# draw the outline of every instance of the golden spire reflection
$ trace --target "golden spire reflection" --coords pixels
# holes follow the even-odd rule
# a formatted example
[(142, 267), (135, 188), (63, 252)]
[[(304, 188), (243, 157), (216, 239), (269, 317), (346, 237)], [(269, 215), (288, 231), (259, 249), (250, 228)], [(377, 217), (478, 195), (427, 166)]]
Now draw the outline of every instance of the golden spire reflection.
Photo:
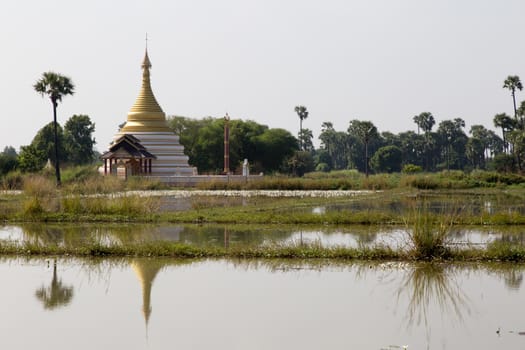
[(141, 283), (143, 302), (142, 311), (147, 329), (152, 310), (151, 303), (151, 292), (154, 280), (158, 272), (164, 267), (165, 263), (157, 260), (152, 260), (136, 259), (132, 261), (131, 265), (136, 275)]

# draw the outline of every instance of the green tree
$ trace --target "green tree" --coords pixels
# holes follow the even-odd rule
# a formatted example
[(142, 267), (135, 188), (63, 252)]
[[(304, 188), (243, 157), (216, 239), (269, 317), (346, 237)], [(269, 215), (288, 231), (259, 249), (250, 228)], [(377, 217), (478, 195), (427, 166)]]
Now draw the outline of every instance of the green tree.
[(408, 132), (403, 132), (398, 135), (399, 139), (399, 148), (401, 149), (402, 155), (403, 164), (410, 164), (420, 166), (422, 167), (426, 164), (425, 159), (425, 149), (426, 141), (424, 135), (419, 135), (412, 131), (406, 131)]
[(518, 170), (522, 171), (522, 162), (525, 157), (525, 131), (520, 129), (516, 129), (509, 132), (508, 137), (509, 140), (512, 145), (512, 149), (515, 157), (516, 157), (516, 163)]
[[(303, 134), (303, 130), (302, 125), (303, 120), (307, 119), (309, 114), (306, 107), (302, 105), (298, 106), (296, 106), (295, 109), (294, 109), (298, 116), (300, 120), (300, 126), (299, 135), (301, 135)], [(301, 150), (305, 150), (304, 147), (305, 146), (301, 143), (300, 142), (299, 146)], [(301, 141), (301, 138), (299, 138), (299, 141)]]
[(495, 156), (493, 162), (493, 168), (498, 172), (505, 172), (503, 173), (513, 172), (516, 170), (516, 166), (515, 159), (512, 155), (502, 153)]
[(74, 86), (70, 78), (53, 72), (45, 72), (42, 76), (33, 86), (36, 92), (40, 93), (42, 96), (47, 95), (51, 100), (53, 108), (54, 131), (55, 157), (55, 169), (57, 184), (59, 187), (61, 183), (59, 161), (59, 144), (57, 128), (57, 121), (56, 110), (59, 102), (61, 102), (63, 97), (67, 95), (74, 95)]
[[(287, 158), (292, 156), (297, 147), (297, 139), (284, 129), (269, 129), (266, 125), (262, 125), (250, 120), (231, 119), (230, 122), (230, 165), (239, 167), (244, 159), (248, 159), (254, 171), (261, 171), (270, 172), (279, 170)], [(179, 116), (168, 117), (168, 124), (180, 138), (180, 142), (184, 147), (185, 154), (189, 156), (189, 163), (197, 167), (200, 173), (221, 173), (223, 168), (224, 119), (207, 117), (202, 119), (192, 119)]]
[(6, 146), (3, 151), (0, 155), (0, 176), (7, 174), (7, 173), (16, 169), (18, 165), (18, 156), (15, 149), (14, 148), (10, 146)]
[[(488, 132), (490, 131), (482, 125), (472, 125), (469, 133), (473, 136), (468, 140), (466, 147), (467, 153), (467, 158), (469, 154), (473, 155), (477, 155), (481, 151), (481, 155), (477, 164), (474, 164), (476, 167), (484, 169), (486, 162), (489, 157), (489, 153), (491, 142), (492, 135)], [(473, 158), (476, 159), (476, 157)]]
[(418, 136), (419, 134), (419, 130), (422, 129), (425, 135), (424, 152), (425, 166), (425, 170), (430, 170), (432, 162), (431, 161), (432, 150), (433, 150), (435, 143), (432, 139), (431, 134), (432, 129), (435, 124), (435, 120), (431, 112), (423, 112), (413, 118), (414, 122), (418, 125)]
[(64, 126), (64, 147), (67, 154), (67, 159), (72, 163), (76, 165), (90, 163), (94, 160), (94, 151), (93, 147), (96, 142), (92, 135), (95, 130), (95, 124), (91, 122), (89, 116), (85, 115), (74, 115), (68, 120), (67, 120)]
[(517, 121), (517, 127), (523, 130), (525, 130), (525, 101), (520, 102), (520, 106), (517, 110), (517, 116), (519, 117)]
[(483, 141), (474, 137), (468, 139), (466, 146), (466, 154), (469, 164), (473, 168), (477, 168), (484, 169), (486, 164), (484, 155), (485, 149)]
[(517, 118), (517, 114), (516, 99), (515, 94), (516, 90), (520, 90), (520, 92), (523, 88), (522, 84), (520, 80), (519, 76), (508, 76), (504, 81), (503, 88), (510, 89), (513, 100), (514, 116), (516, 118)]
[[(196, 162), (197, 154), (197, 146), (199, 138), (199, 131), (204, 127), (212, 123), (214, 119), (210, 117), (201, 119), (192, 119), (181, 116), (170, 116), (167, 121), (169, 126), (179, 137), (179, 141), (184, 147), (184, 152), (189, 158), (189, 163), (194, 166), (198, 167)], [(200, 168), (199, 171), (203, 171)]]
[(491, 159), (495, 156), (504, 152), (504, 144), (502, 138), (501, 138), (492, 130), (488, 130), (489, 149), (489, 153)]
[(307, 128), (304, 128), (299, 134), (299, 144), (302, 145), (303, 152), (304, 151), (312, 152), (314, 150), (313, 139), (313, 134), (311, 130)]
[[(357, 157), (352, 160), (357, 164), (359, 164), (358, 169), (364, 172), (368, 177), (370, 156), (374, 154), (381, 142), (380, 136), (376, 127), (371, 121), (367, 121), (351, 120), (348, 131), (349, 136), (360, 142), (358, 143), (354, 149), (359, 149)], [(360, 157), (362, 161), (358, 161)]]
[(305, 173), (310, 172), (314, 170), (314, 163), (313, 158), (311, 152), (303, 151), (296, 151), (293, 156), (288, 159), (286, 166), (286, 171), (296, 176), (302, 177)]
[(235, 165), (242, 169), (242, 164), (245, 158), (252, 164), (258, 157), (259, 155), (256, 145), (256, 140), (257, 136), (262, 135), (269, 128), (265, 125), (262, 125), (250, 120), (245, 121), (238, 119), (230, 121), (230, 164)]
[(402, 163), (402, 153), (400, 148), (396, 146), (390, 145), (379, 148), (376, 152), (375, 152), (370, 161), (372, 169), (376, 172), (381, 173), (388, 173), (397, 172), (401, 171)]
[(494, 126), (497, 127), (501, 128), (502, 132), (502, 136), (504, 145), (505, 152), (509, 153), (508, 152), (508, 147), (507, 136), (508, 132), (514, 129), (514, 122), (511, 117), (504, 113), (499, 113), (501, 114), (496, 114), (493, 119)]
[(329, 165), (330, 169), (340, 170), (346, 168), (348, 164), (350, 144), (349, 141), (349, 137), (347, 133), (335, 130), (331, 122), (323, 122), (321, 132), (319, 138), (321, 141), (321, 148), (327, 152), (328, 158), (324, 162)]
[(334, 163), (333, 158), (336, 140), (336, 132), (331, 122), (323, 122), (321, 128), (321, 134), (318, 136), (321, 141), (321, 149), (325, 150), (327, 155), (329, 159), (325, 162), (329, 167), (330, 169), (334, 167)]
[(459, 118), (455, 118), (454, 120), (447, 120), (440, 122), (437, 133), (439, 142), (442, 150), (441, 157), (442, 160), (446, 169), (461, 169), (464, 167), (466, 158), (465, 151), (468, 138), (462, 129), (465, 127), (465, 123), (463, 119)]
[(435, 120), (431, 112), (423, 112), (413, 117), (413, 121), (415, 122), (418, 127), (418, 135), (420, 132), (420, 128), (426, 134), (428, 134), (432, 129), (432, 128), (435, 124)]
[[(61, 125), (57, 123), (56, 128), (56, 138), (55, 135), (55, 126), (53, 122), (50, 122), (40, 129), (32, 140), (31, 145), (37, 149), (42, 151), (42, 157), (41, 162), (45, 163), (49, 158), (52, 163), (56, 163), (56, 150), (58, 147), (58, 153), (63, 155), (64, 160), (67, 160), (67, 154), (64, 147), (64, 133)], [(54, 144), (56, 139), (58, 139), (58, 145)]]
[(22, 146), (21, 149), (18, 160), (20, 170), (24, 172), (33, 172), (40, 171), (44, 167), (45, 163), (46, 156), (43, 150), (37, 148), (31, 144), (27, 146)]
[[(197, 138), (191, 160), (191, 164), (197, 166), (199, 172), (209, 172), (218, 174), (222, 173), (224, 166), (224, 119), (221, 118), (207, 120), (207, 123), (198, 130)], [(229, 142), (232, 142), (231, 137)]]
[(288, 158), (292, 156), (298, 149), (297, 139), (286, 130), (277, 128), (275, 129), (268, 129), (262, 134), (256, 137), (256, 144), (258, 151), (258, 156), (256, 161), (260, 163), (263, 170), (271, 172), (279, 170)]
[(18, 155), (15, 148), (11, 146), (5, 146), (3, 151), (2, 154), (3, 155), (13, 157), (17, 157)]

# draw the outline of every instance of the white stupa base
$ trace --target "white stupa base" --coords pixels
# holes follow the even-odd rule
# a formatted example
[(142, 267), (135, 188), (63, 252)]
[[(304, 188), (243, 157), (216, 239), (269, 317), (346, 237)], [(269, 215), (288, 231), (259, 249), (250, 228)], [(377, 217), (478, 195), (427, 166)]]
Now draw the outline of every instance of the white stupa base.
[(146, 150), (157, 157), (152, 161), (151, 174), (148, 176), (191, 176), (197, 174), (196, 168), (192, 167), (188, 164), (189, 157), (184, 154), (184, 148), (179, 142), (179, 137), (171, 132), (143, 132), (123, 133), (119, 132), (114, 136), (114, 140), (116, 140), (125, 134), (129, 134), (137, 138)]

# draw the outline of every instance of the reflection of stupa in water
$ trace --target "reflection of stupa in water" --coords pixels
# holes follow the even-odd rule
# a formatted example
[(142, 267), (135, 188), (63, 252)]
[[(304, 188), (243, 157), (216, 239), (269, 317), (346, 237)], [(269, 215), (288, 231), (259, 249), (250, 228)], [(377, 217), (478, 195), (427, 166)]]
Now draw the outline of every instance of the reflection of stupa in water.
[(145, 322), (147, 328), (152, 310), (151, 303), (151, 291), (154, 280), (157, 274), (165, 265), (162, 261), (154, 260), (149, 260), (137, 259), (132, 261), (131, 265), (141, 283), (143, 302), (142, 309)]
[(188, 165), (188, 157), (184, 153), (184, 148), (179, 142), (179, 137), (168, 127), (165, 114), (158, 103), (153, 93), (150, 82), (150, 68), (152, 67), (147, 50), (142, 65), (143, 73), (142, 86), (139, 94), (127, 117), (126, 123), (116, 135), (108, 151), (103, 154), (104, 165), (100, 170), (105, 174), (119, 174), (121, 168), (126, 175), (157, 176), (194, 175), (194, 169)]

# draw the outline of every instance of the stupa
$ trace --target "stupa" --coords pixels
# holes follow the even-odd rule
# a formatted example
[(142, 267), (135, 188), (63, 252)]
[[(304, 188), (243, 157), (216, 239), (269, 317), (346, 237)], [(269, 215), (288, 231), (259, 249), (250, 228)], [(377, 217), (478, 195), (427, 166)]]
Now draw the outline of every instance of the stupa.
[[(188, 176), (195, 175), (194, 168), (189, 166), (188, 157), (184, 153), (184, 148), (179, 142), (179, 137), (168, 127), (165, 114), (153, 94), (150, 81), (150, 70), (152, 66), (146, 49), (145, 55), (142, 65), (143, 74), (142, 85), (138, 96), (127, 116), (127, 121), (114, 137), (109, 151), (103, 154), (105, 173), (115, 173), (115, 167), (123, 164), (129, 166), (133, 174), (148, 176)], [(151, 157), (147, 158), (136, 156), (137, 152), (132, 152), (135, 146), (148, 152)], [(124, 138), (130, 134), (133, 138)], [(134, 141), (129, 140), (138, 139), (138, 143)], [(120, 143), (127, 141), (120, 147)]]

